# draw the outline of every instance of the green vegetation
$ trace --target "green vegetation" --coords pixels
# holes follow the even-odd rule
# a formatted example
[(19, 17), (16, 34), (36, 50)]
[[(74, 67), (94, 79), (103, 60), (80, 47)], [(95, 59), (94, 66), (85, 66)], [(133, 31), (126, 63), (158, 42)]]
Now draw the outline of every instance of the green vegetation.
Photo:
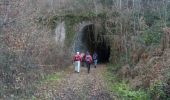
[(145, 44), (145, 45), (149, 46), (150, 45), (156, 44), (160, 44), (160, 41), (163, 34), (162, 25), (164, 24), (160, 21), (162, 20), (158, 20), (156, 21), (155, 21), (153, 25), (150, 27), (146, 28), (143, 32), (142, 36), (141, 37), (143, 40)]
[(153, 44), (159, 44), (161, 39), (162, 33), (154, 31), (153, 31), (149, 29), (150, 30), (146, 30), (144, 33), (143, 35), (142, 33), (142, 38), (143, 38), (145, 43), (147, 46)]
[(149, 90), (149, 91), (151, 98), (156, 99), (166, 100), (170, 100), (170, 97), (168, 97), (168, 93), (167, 95), (165, 91), (166, 91), (166, 84), (162, 82), (157, 82), (151, 86)]
[(149, 98), (149, 96), (145, 91), (141, 90), (134, 90), (130, 89), (130, 88), (126, 83), (122, 82), (123, 83), (114, 83), (114, 86), (111, 88), (116, 92), (117, 92), (120, 97), (121, 98), (127, 100), (148, 100)]
[(106, 71), (104, 77), (107, 82), (107, 86), (108, 90), (112, 92), (118, 96), (121, 100), (170, 100), (170, 96), (168, 91), (169, 91), (167, 87), (167, 83), (166, 83), (162, 81), (158, 81), (151, 85), (150, 86), (149, 88), (144, 90), (145, 89), (139, 88), (140, 89), (135, 89), (135, 90), (131, 88), (128, 84), (128, 81), (126, 80), (120, 80), (117, 76), (116, 72), (118, 71), (116, 70), (120, 68), (120, 65), (118, 64), (114, 65), (110, 64), (107, 64), (108, 68), (107, 73)]
[(116, 93), (117, 96), (122, 100), (149, 100), (149, 94), (143, 90), (142, 89), (136, 90), (131, 89), (127, 83), (125, 81), (121, 80), (122, 81), (118, 80), (118, 79), (115, 74), (113, 70), (113, 69), (112, 65), (108, 65), (108, 69), (109, 69), (105, 74), (105, 80), (107, 81), (107, 85), (108, 89), (109, 90), (114, 93)]
[(47, 82), (56, 81), (60, 79), (61, 79), (62, 73), (61, 72), (57, 72), (53, 74), (50, 74), (44, 77), (40, 82)]

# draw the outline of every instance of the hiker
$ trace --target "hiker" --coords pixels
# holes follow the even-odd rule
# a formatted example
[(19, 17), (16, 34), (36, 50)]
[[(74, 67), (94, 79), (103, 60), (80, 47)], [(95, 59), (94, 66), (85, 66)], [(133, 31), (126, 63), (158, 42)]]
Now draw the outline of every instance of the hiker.
[(85, 53), (81, 53), (81, 65), (84, 66), (85, 60)]
[(96, 52), (94, 52), (93, 57), (94, 66), (96, 69), (98, 58), (98, 56)]
[(87, 67), (88, 73), (90, 72), (90, 65), (92, 62), (92, 57), (88, 51), (85, 56), (85, 59)]
[(80, 66), (81, 56), (79, 53), (78, 51), (74, 57), (74, 62), (75, 68), (75, 72), (78, 72), (79, 74), (80, 70)]

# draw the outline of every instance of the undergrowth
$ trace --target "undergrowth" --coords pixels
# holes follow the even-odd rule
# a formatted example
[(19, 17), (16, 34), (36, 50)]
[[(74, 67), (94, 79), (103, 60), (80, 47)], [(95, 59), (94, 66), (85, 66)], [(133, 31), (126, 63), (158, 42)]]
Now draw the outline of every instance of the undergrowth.
[(108, 66), (108, 70), (105, 74), (105, 77), (104, 75), (106, 82), (107, 80), (107, 84), (108, 90), (112, 92), (116, 95), (117, 95), (120, 100), (150, 100), (149, 98), (149, 94), (143, 90), (142, 89), (136, 90), (131, 89), (129, 85), (124, 81), (123, 80), (121, 81), (116, 77), (113, 66), (109, 64)]
[(60, 80), (62, 77), (62, 73), (60, 72), (59, 72), (52, 74), (48, 75), (41, 80), (40, 83), (48, 82)]

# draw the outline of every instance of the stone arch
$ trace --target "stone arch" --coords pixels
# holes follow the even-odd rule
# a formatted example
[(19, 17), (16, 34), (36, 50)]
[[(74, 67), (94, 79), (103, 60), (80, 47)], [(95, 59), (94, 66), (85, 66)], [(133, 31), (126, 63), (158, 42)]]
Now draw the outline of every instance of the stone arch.
[[(73, 49), (73, 53), (76, 53), (77, 51), (85, 53), (87, 51), (88, 51), (92, 54), (93, 54), (95, 50), (98, 54), (100, 63), (101, 62), (107, 62), (109, 61), (110, 53), (110, 45), (106, 44), (109, 43), (105, 41), (107, 41), (104, 37), (103, 35), (98, 34), (95, 32), (96, 28), (95, 23), (89, 22), (81, 22), (83, 23), (79, 23), (76, 28), (76, 33), (74, 38)], [(96, 38), (96, 34), (98, 35)]]

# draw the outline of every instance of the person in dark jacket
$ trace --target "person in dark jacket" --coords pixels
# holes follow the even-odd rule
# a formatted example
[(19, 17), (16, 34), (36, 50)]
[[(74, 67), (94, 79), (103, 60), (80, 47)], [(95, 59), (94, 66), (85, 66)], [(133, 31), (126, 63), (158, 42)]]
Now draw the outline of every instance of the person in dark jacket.
[(96, 52), (94, 52), (93, 57), (94, 66), (96, 69), (98, 58), (98, 56)]
[(87, 67), (88, 73), (90, 72), (90, 66), (92, 62), (92, 57), (89, 52), (87, 52), (85, 58), (86, 63)]
[(85, 53), (82, 52), (80, 55), (81, 55), (81, 65), (84, 66), (85, 62)]

